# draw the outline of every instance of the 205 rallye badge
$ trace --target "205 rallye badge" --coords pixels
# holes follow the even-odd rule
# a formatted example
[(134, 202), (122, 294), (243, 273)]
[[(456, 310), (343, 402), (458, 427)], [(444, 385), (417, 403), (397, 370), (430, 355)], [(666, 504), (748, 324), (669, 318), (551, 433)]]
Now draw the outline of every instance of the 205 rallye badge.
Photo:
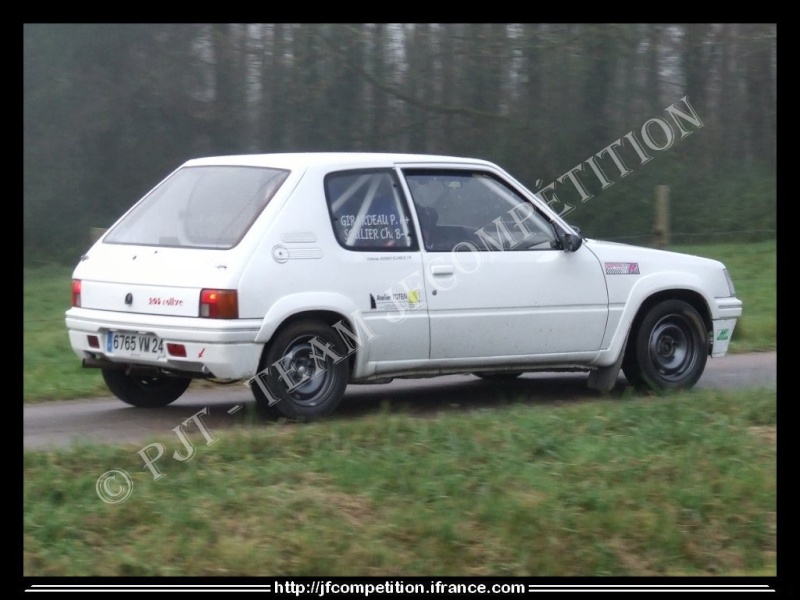
[(605, 262), (605, 273), (608, 275), (618, 275), (633, 274), (637, 275), (640, 274), (638, 263), (616, 262)]

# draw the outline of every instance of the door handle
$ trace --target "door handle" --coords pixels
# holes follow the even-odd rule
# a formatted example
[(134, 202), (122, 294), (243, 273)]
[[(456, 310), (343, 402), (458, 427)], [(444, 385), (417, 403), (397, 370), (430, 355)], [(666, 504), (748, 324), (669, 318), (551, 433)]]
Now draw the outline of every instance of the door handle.
[(431, 271), (434, 276), (446, 276), (454, 274), (454, 267), (451, 265), (436, 265), (431, 267)]

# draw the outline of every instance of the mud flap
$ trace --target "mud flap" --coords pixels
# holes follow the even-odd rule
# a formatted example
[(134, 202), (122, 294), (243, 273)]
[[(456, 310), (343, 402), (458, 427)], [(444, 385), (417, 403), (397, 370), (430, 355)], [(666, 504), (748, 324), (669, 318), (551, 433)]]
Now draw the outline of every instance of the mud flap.
[(587, 387), (604, 393), (609, 392), (613, 389), (616, 384), (627, 347), (628, 338), (626, 335), (626, 339), (619, 356), (616, 362), (612, 365), (593, 370), (590, 373), (587, 382)]

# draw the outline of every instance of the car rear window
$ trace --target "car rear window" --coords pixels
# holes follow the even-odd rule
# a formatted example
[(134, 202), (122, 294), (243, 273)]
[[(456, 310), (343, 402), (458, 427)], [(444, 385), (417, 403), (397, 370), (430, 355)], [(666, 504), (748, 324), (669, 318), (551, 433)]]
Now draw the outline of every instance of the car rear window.
[(176, 171), (143, 199), (109, 232), (104, 241), (115, 244), (225, 249), (235, 247), (287, 177), (289, 171), (267, 168), (224, 166), (183, 167)]

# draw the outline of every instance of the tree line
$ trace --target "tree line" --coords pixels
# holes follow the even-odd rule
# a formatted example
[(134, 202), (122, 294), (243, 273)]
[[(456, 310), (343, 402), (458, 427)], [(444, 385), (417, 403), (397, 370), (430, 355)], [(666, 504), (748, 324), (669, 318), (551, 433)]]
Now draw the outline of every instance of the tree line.
[(497, 161), (526, 186), (546, 196), (590, 237), (622, 238), (652, 231), (654, 186), (670, 185), (672, 230), (710, 239), (715, 232), (729, 232), (732, 240), (774, 236), (776, 221), (776, 129), (777, 29), (775, 24), (509, 24), (505, 23), (323, 24), (26, 24), (23, 30), (24, 246), (26, 260), (73, 262), (88, 246), (88, 228), (108, 226), (157, 182), (186, 159), (204, 155), (301, 151), (378, 151), (452, 154)]

